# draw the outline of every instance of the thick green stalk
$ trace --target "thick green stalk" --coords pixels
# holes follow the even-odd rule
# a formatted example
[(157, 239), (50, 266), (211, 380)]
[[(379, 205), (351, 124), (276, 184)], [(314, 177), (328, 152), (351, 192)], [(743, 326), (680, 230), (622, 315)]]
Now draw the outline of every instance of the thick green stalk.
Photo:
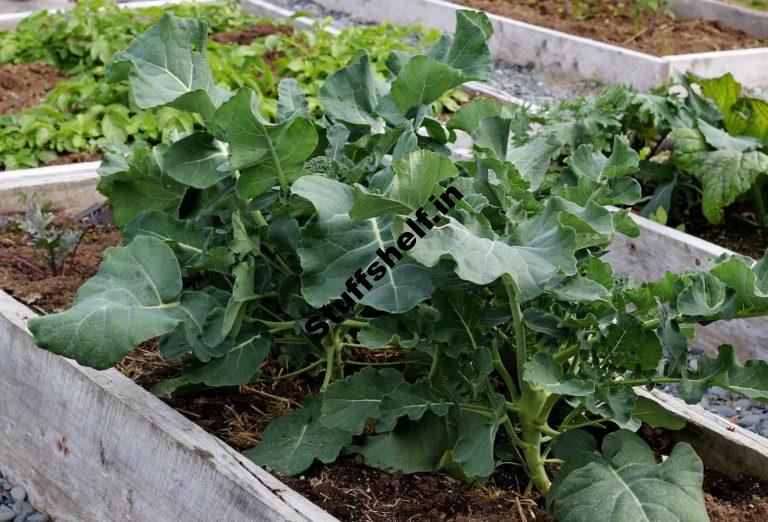
[(545, 459), (542, 455), (542, 435), (539, 428), (529, 423), (522, 424), (521, 439), (528, 445), (522, 449), (531, 480), (538, 491), (543, 494), (546, 494), (550, 487), (551, 483), (545, 469)]
[(762, 227), (766, 227), (768, 224), (768, 217), (766, 214), (765, 202), (763, 196), (763, 184), (762, 180), (755, 180), (752, 186), (752, 192), (758, 224)]
[(435, 349), (435, 353), (430, 370), (428, 377), (430, 380), (435, 378), (439, 369), (442, 356), (442, 347), (438, 344)]
[(502, 278), (510, 304), (515, 335), (515, 349), (517, 377), (520, 387), (522, 393), (527, 385), (523, 378), (523, 366), (527, 360), (527, 352), (525, 328), (521, 308), (517, 298), (517, 289), (515, 284), (510, 275), (505, 274)]
[(322, 339), (322, 343), (325, 353), (326, 366), (324, 380), (322, 385), (320, 391), (324, 392), (330, 383), (333, 377), (338, 377), (340, 373), (343, 379), (343, 362), (341, 359), (341, 341), (338, 328), (334, 328), (331, 332)]

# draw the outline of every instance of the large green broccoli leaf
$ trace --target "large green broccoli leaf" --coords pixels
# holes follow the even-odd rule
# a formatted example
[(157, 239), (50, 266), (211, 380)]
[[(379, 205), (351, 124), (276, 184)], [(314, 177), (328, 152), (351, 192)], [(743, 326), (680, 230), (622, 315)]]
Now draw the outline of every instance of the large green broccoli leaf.
[(598, 520), (692, 522), (709, 520), (701, 490), (703, 479), (703, 464), (692, 448), (687, 443), (678, 443), (664, 462), (657, 464), (653, 452), (641, 438), (625, 429), (607, 435), (603, 441), (602, 454), (594, 450), (596, 443), (587, 433), (580, 446), (582, 452), (568, 447), (564, 454), (556, 450), (554, 454), (566, 457), (566, 464), (558, 475), (547, 496), (548, 509), (562, 522), (590, 522)]
[(575, 274), (575, 260), (576, 241), (573, 229), (562, 227), (558, 221), (558, 212), (543, 212), (539, 216), (520, 224), (508, 240), (478, 235), (475, 229), (452, 217), (447, 218), (445, 224), (437, 226), (418, 242), (410, 253), (416, 260), (428, 267), (435, 266), (441, 259), (448, 258), (455, 262), (455, 273), (461, 279), (480, 285), (486, 285), (507, 274), (512, 278), (519, 291), (519, 300), (523, 302), (536, 297), (542, 293), (547, 282), (559, 274)]
[(302, 294), (312, 306), (321, 306), (340, 296), (346, 289), (347, 281), (358, 269), (364, 271), (375, 261), (386, 271), (379, 281), (372, 281), (373, 287), (360, 302), (377, 309), (394, 313), (400, 313), (409, 310), (430, 296), (434, 287), (428, 269), (408, 259), (397, 260), (396, 255), (390, 254), (394, 267), (387, 269), (385, 263), (377, 255), (378, 250), (386, 251), (391, 248), (397, 248), (393, 237), (391, 217), (373, 218), (355, 223), (349, 215), (354, 203), (354, 189), (348, 185), (324, 177), (311, 175), (300, 178), (291, 188), (292, 193), (311, 202), (316, 210), (315, 216), (301, 229), (299, 255), (302, 267)]
[(443, 36), (439, 42), (425, 53), (413, 56), (397, 72), (397, 76), (391, 87), (392, 100), (397, 108), (404, 114), (414, 107), (431, 104), (450, 89), (468, 81), (477, 80), (486, 81), (493, 70), (493, 61), (487, 42), (493, 32), (490, 22), (484, 14), (470, 11), (456, 11), (456, 29), (455, 36)]
[(208, 26), (203, 20), (179, 18), (167, 13), (160, 18), (159, 22), (134, 39), (124, 51), (116, 53), (107, 67), (107, 78), (109, 82), (128, 80), (132, 95), (138, 106), (145, 109), (165, 105), (187, 111), (200, 113), (206, 121), (210, 121), (214, 111), (231, 94), (214, 85), (206, 53)]
[(116, 224), (121, 227), (142, 212), (152, 210), (160, 211), (176, 216), (187, 188), (163, 173), (158, 165), (157, 157), (160, 147), (152, 149), (142, 144), (136, 144), (132, 149), (107, 154), (98, 170), (100, 177), (97, 188), (99, 192), (109, 199)]
[(259, 113), (257, 96), (255, 92), (243, 87), (217, 110), (213, 118), (214, 123), (223, 133), (230, 146), (230, 168), (241, 170), (237, 183), (237, 194), (243, 198), (254, 198), (264, 193), (272, 187), (278, 185), (286, 195), (291, 183), (301, 176), (304, 163), (311, 155), (317, 144), (318, 136), (313, 123), (305, 117), (295, 114), (288, 119), (275, 124), (268, 124)]
[(357, 185), (354, 205), (350, 211), (350, 216), (355, 220), (362, 220), (393, 213), (407, 214), (426, 204), (430, 196), (438, 194), (442, 191), (438, 183), (457, 176), (458, 172), (451, 159), (446, 156), (427, 150), (417, 150), (401, 158), (391, 166), (393, 177), (388, 187), (381, 195), (372, 193), (361, 185)]
[(243, 454), (260, 465), (265, 465), (278, 472), (288, 475), (295, 475), (310, 467), (316, 459), (324, 463), (333, 462), (338, 456), (342, 448), (352, 442), (352, 435), (345, 430), (329, 428), (319, 422), (321, 404), (318, 397), (306, 396), (302, 408), (290, 412), (271, 422), (263, 434), (263, 441)]
[(29, 326), (38, 345), (60, 355), (72, 358), (83, 364), (100, 369), (110, 368), (141, 342), (172, 331), (183, 324), (191, 335), (198, 335), (205, 329), (202, 321), (216, 303), (206, 294), (199, 292), (182, 292), (181, 270), (173, 252), (161, 239), (139, 236), (126, 247), (108, 248), (98, 273), (78, 290), (72, 307), (66, 311), (30, 320)]

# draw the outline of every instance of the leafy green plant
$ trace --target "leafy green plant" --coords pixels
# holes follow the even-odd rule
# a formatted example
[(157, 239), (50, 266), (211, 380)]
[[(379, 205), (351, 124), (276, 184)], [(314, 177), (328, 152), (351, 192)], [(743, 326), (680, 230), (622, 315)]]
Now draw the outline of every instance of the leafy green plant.
[[(637, 93), (626, 87), (614, 87), (605, 90), (593, 100), (584, 99), (564, 102), (536, 114), (524, 113), (525, 119), (539, 124), (541, 133), (555, 133), (572, 151), (582, 144), (589, 144), (606, 151), (614, 134), (621, 133), (629, 136), (633, 148), (640, 152), (643, 160), (636, 177), (643, 182), (648, 194), (641, 208), (643, 216), (659, 215), (659, 208), (668, 216), (679, 215), (696, 206), (701, 206), (704, 215), (710, 223), (717, 224), (724, 220), (726, 209), (738, 203), (752, 224), (763, 227), (768, 226), (766, 183), (768, 172), (768, 102), (754, 95), (742, 93), (742, 87), (729, 73), (719, 78), (705, 79), (681, 76), (650, 94)], [(530, 139), (529, 128), (524, 126), (515, 134), (519, 144)]]
[[(55, 214), (47, 209), (48, 204), (43, 204), (40, 195), (36, 193), (20, 195), (20, 200), (26, 207), (24, 217), (16, 221), (16, 225), (27, 234), (27, 240), (29, 245), (45, 252), (47, 260), (47, 268), (54, 277), (67, 273), (68, 264), (75, 256), (79, 245), (87, 230), (73, 226), (57, 223)], [(0, 257), (17, 264), (42, 278), (47, 275), (46, 267), (40, 265), (35, 261), (4, 252), (0, 252)]]
[[(197, 116), (166, 107), (150, 110), (140, 110), (131, 104), (125, 86), (103, 83), (103, 69), (109, 58), (166, 11), (179, 15), (210, 19), (209, 33), (241, 29), (256, 23), (271, 25), (275, 23), (248, 15), (236, 1), (202, 4), (184, 3), (162, 8), (122, 9), (112, 2), (88, 0), (63, 13), (38, 13), (24, 20), (16, 30), (0, 32), (0, 63), (41, 61), (60, 68), (71, 76), (48, 93), (45, 102), (16, 114), (0, 116), (0, 162), (8, 169), (30, 167), (55, 160), (59, 153), (106, 150), (109, 144), (142, 141), (157, 142), (166, 141), (179, 132), (187, 133), (202, 124)], [(320, 105), (315, 96), (326, 76), (346, 64), (354, 49), (369, 48), (377, 77), (386, 74), (385, 58), (393, 51), (431, 45), (440, 35), (417, 27), (398, 27), (391, 24), (363, 28), (349, 27), (336, 36), (322, 30), (324, 22), (312, 31), (279, 32), (258, 38), (248, 45), (230, 45), (210, 42), (213, 77), (216, 83), (230, 89), (246, 86), (258, 91), (265, 115), (275, 119), (278, 80), (284, 77), (294, 77), (307, 92), (312, 115), (320, 114)], [(467, 95), (453, 90), (435, 101), (437, 112), (455, 111)]]
[[(274, 123), (263, 116), (258, 94), (247, 86), (232, 93), (214, 85), (206, 51), (206, 23), (166, 15), (110, 61), (108, 81), (127, 83), (139, 108), (169, 106), (199, 116), (205, 128), (153, 148), (141, 143), (106, 156), (98, 189), (109, 198), (126, 246), (107, 250), (100, 272), (81, 287), (71, 309), (28, 322), (39, 346), (99, 369), (111, 367), (140, 343), (156, 336), (163, 356), (182, 360), (182, 374), (153, 388), (159, 396), (179, 395), (208, 387), (233, 386), (259, 381), (266, 356), (274, 351), (293, 366), (284, 379), (322, 374), (322, 382), (300, 407), (272, 422), (248, 457), (281, 473), (296, 474), (318, 461), (331, 463), (342, 452), (359, 453), (370, 466), (405, 472), (445, 470), (469, 482), (484, 482), (499, 465), (521, 465), (560, 520), (657, 518), (705, 520), (701, 462), (688, 445), (679, 443), (665, 463), (657, 464), (644, 442), (632, 433), (642, 422), (677, 430), (683, 421), (636, 394), (632, 387), (677, 382), (686, 401), (697, 402), (708, 386), (717, 385), (763, 401), (768, 391), (768, 362), (738, 363), (730, 346), (722, 346), (716, 359), (704, 358), (694, 370), (688, 366), (688, 343), (694, 324), (768, 314), (768, 263), (738, 256), (717, 258), (706, 271), (669, 274), (661, 281), (639, 284), (615, 275), (602, 257), (616, 233), (638, 233), (626, 209), (612, 212), (605, 205), (629, 206), (640, 200), (640, 185), (630, 176), (638, 170), (639, 156), (622, 137), (614, 139), (608, 156), (590, 144), (576, 147), (564, 162), (553, 162), (565, 145), (555, 132), (540, 134), (519, 147), (509, 143), (521, 120), (496, 101), (475, 100), (461, 107), (446, 125), (436, 119), (431, 105), (447, 91), (469, 80), (487, 80), (494, 67), (487, 44), (493, 29), (483, 13), (458, 11), (455, 36), (446, 35), (424, 52), (393, 51), (385, 62), (391, 74), (378, 81), (368, 52), (360, 50), (347, 66), (329, 75), (316, 96), (325, 110), (321, 119), (311, 120), (308, 100), (296, 81), (281, 80)], [(453, 162), (448, 145), (459, 128), (474, 138), (474, 157)], [(625, 429), (604, 437), (601, 452), (584, 427), (606, 428), (609, 423)], [(553, 483), (546, 466), (564, 464)]]

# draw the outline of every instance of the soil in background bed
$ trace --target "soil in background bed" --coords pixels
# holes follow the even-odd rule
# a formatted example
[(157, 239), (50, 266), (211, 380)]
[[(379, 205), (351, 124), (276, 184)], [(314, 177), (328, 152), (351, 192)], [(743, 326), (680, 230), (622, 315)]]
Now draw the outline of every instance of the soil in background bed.
[(211, 39), (219, 43), (229, 44), (248, 45), (252, 43), (255, 39), (279, 33), (290, 36), (293, 32), (293, 27), (289, 25), (277, 25), (264, 22), (257, 23), (242, 30), (236, 30), (225, 32), (217, 33), (210, 36)]
[[(528, 483), (516, 467), (505, 466), (483, 487), (470, 486), (442, 473), (391, 474), (365, 466), (359, 457), (344, 457), (332, 465), (317, 464), (297, 477), (279, 477), (288, 485), (342, 520), (367, 521), (436, 521), (487, 522), (549, 520), (543, 507), (543, 499), (537, 496), (525, 497), (519, 493)], [(319, 388), (321, 376), (306, 379), (257, 384), (235, 388), (207, 390), (193, 395), (165, 400), (168, 404), (191, 420), (239, 450), (248, 449), (261, 440), (261, 433), (274, 418), (300, 405), (303, 396)], [(5, 259), (0, 259), (0, 288), (42, 313), (57, 311), (68, 307), (78, 287), (98, 270), (104, 249), (119, 243), (119, 232), (109, 228), (95, 228), (84, 240), (69, 275), (59, 278), (47, 277), (43, 279)], [(704, 489), (708, 512), (714, 522), (752, 522), (768, 520), (768, 487), (748, 476), (735, 481), (707, 468)], [(166, 360), (158, 353), (156, 340), (145, 343), (121, 361), (117, 368), (145, 389), (180, 373), (180, 362)], [(9, 252), (40, 262), (36, 252), (24, 245), (25, 235), (9, 224), (8, 218), (0, 218), (0, 252)], [(671, 444), (664, 431), (645, 428), (642, 433), (659, 454), (669, 454)], [(263, 368), (264, 374), (274, 376), (286, 370), (278, 365), (273, 353)]]
[(95, 152), (82, 151), (78, 152), (65, 153), (58, 155), (56, 159), (50, 162), (45, 163), (45, 166), (60, 165), (79, 163), (96, 161), (100, 161), (104, 155), (100, 152)]
[(57, 83), (65, 79), (64, 75), (57, 69), (41, 63), (24, 63), (20, 64), (7, 64), (0, 67), (0, 114), (10, 114), (18, 112), (26, 108), (39, 104), (43, 101), (48, 90), (52, 89)]
[(612, 12), (605, 7), (601, 8), (600, 14), (584, 20), (576, 20), (563, 12), (563, 2), (558, 0), (451, 0), (457, 3), (475, 9), (479, 9), (516, 20), (541, 26), (571, 34), (593, 39), (657, 56), (760, 47), (764, 46), (764, 41), (736, 30), (719, 26), (716, 22), (701, 20), (675, 20), (663, 16), (658, 19), (654, 33), (650, 35), (644, 31), (648, 24), (646, 19), (632, 20), (626, 7), (619, 2), (612, 2)]
[(693, 207), (681, 216), (681, 221), (684, 226), (684, 231), (690, 234), (738, 253), (750, 256), (755, 259), (762, 259), (768, 247), (768, 229), (763, 229), (740, 220), (736, 217), (726, 216), (725, 220), (719, 225), (711, 225), (701, 212), (700, 207)]
[[(18, 229), (11, 223), (6, 223), (0, 230), (0, 288), (39, 313), (49, 313), (68, 309), (78, 288), (88, 279), (96, 273), (106, 248), (120, 244), (120, 233), (113, 229), (95, 228), (87, 232), (78, 248), (77, 255), (67, 262), (66, 273), (61, 276), (53, 276), (47, 264), (47, 256), (39, 249), (26, 245), (26, 234)], [(15, 257), (33, 262), (45, 268), (45, 277), (41, 278), (32, 271), (10, 257)]]

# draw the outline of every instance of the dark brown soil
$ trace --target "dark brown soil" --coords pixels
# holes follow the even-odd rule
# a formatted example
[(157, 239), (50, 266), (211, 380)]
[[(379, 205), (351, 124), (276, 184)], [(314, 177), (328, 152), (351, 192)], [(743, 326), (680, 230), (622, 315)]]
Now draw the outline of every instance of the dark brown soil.
[[(712, 522), (765, 522), (768, 518), (768, 484), (746, 475), (735, 478), (729, 477), (715, 470), (705, 468), (704, 479), (704, 494), (707, 510)], [(644, 425), (640, 433), (647, 442), (654, 448), (659, 460), (662, 455), (668, 455), (674, 444), (666, 432), (662, 429), (654, 429)]]
[(544, 500), (535, 496), (523, 497), (518, 492), (526, 486), (522, 476), (516, 476), (508, 470), (500, 470), (490, 482), (482, 487), (471, 487), (448, 475), (440, 474), (390, 474), (364, 465), (361, 459), (348, 457), (339, 460), (329, 466), (315, 466), (299, 477), (280, 477), (284, 482), (340, 519), (358, 521), (435, 521), (444, 520), (468, 522), (473, 521), (497, 522), (508, 521), (545, 521), (550, 520), (542, 506)]
[(79, 151), (81, 152), (75, 152), (60, 154), (55, 160), (45, 163), (45, 166), (70, 164), (97, 161), (101, 160), (104, 154), (97, 152)]
[[(48, 264), (46, 253), (39, 249), (26, 245), (26, 234), (9, 225), (0, 231), (0, 287), (15, 298), (41, 313), (49, 313), (63, 310), (69, 307), (79, 286), (96, 273), (103, 256), (103, 252), (107, 247), (119, 244), (120, 238), (118, 231), (95, 228), (85, 234), (75, 256), (67, 262), (64, 275), (54, 276)], [(45, 270), (41, 278), (26, 262), (29, 262)]]
[(44, 100), (46, 93), (60, 81), (65, 79), (64, 75), (57, 69), (40, 63), (23, 63), (21, 64), (7, 64), (0, 67), (0, 114), (9, 114), (18, 112), (25, 108), (39, 104)]
[[(543, 521), (548, 520), (541, 497), (521, 495), (527, 483), (517, 467), (502, 467), (488, 483), (481, 487), (467, 485), (445, 474), (391, 474), (365, 466), (358, 457), (345, 457), (330, 465), (317, 464), (298, 477), (280, 477), (287, 484), (342, 520), (367, 521)], [(165, 400), (169, 405), (238, 450), (248, 449), (260, 441), (262, 432), (271, 420), (300, 405), (303, 396), (319, 389), (319, 377), (268, 382), (233, 388), (208, 390), (184, 397)], [(56, 278), (47, 275), (42, 279), (12, 260), (0, 259), (0, 288), (43, 313), (57, 311), (69, 306), (78, 287), (97, 271), (105, 247), (119, 244), (119, 233), (112, 229), (98, 228), (87, 235), (67, 276)], [(708, 468), (705, 472), (705, 500), (713, 522), (768, 521), (768, 488), (749, 476), (734, 481)], [(158, 353), (156, 341), (152, 340), (137, 348), (118, 365), (119, 370), (147, 389), (163, 380), (179, 375), (179, 362), (166, 360)], [(0, 252), (9, 253), (40, 264), (44, 262), (42, 254), (24, 245), (25, 236), (6, 219), (0, 225)], [(662, 430), (645, 429), (643, 434), (661, 454), (667, 454), (672, 446)], [(263, 369), (265, 376), (274, 376), (286, 371), (271, 356)]]
[(768, 229), (763, 229), (741, 220), (735, 216), (727, 216), (723, 223), (716, 225), (710, 224), (702, 214), (699, 206), (688, 209), (681, 217), (680, 221), (685, 227), (685, 232), (733, 251), (758, 259), (762, 259), (768, 247)]
[(253, 25), (243, 30), (237, 30), (213, 34), (210, 38), (215, 41), (220, 43), (229, 44), (248, 45), (256, 39), (274, 34), (281, 33), (285, 35), (291, 35), (294, 29), (289, 25), (278, 25), (262, 22)]
[[(588, 12), (578, 13), (586, 19), (581, 19), (575, 14), (569, 15), (563, 10), (564, 2), (557, 0), (452, 0), (457, 3), (476, 9), (480, 9), (517, 20), (659, 56), (677, 54), (759, 47), (764, 45), (764, 41), (733, 29), (721, 27), (714, 22), (702, 20), (676, 20), (660, 16), (652, 35), (648, 30), (648, 17), (632, 18), (626, 3), (619, 0), (587, 3), (592, 6)], [(572, 2), (574, 6), (580, 3)]]

